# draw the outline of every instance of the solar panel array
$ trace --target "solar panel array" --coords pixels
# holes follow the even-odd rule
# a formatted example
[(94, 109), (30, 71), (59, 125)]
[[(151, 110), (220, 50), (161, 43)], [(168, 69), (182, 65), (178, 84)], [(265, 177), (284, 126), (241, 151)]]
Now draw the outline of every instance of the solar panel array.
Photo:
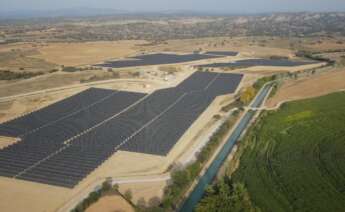
[[(15, 130), (15, 126), (21, 126), (12, 123), (25, 123), (24, 120), (30, 120), (30, 117), (23, 117), (0, 125), (0, 134), (10, 134), (22, 136), (22, 141), (0, 151), (0, 175), (54, 185), (72, 188), (118, 150), (130, 151), (158, 155), (167, 155), (180, 138), (217, 96), (234, 92), (242, 79), (242, 75), (205, 72), (197, 72), (176, 87), (159, 90), (149, 95), (134, 93), (92, 89), (63, 101), (79, 104), (79, 109), (72, 109), (69, 114), (66, 113), (62, 116), (46, 119), (33, 127), (26, 126), (25, 130)], [(89, 101), (83, 100), (83, 107), (74, 99), (83, 96), (88, 96), (87, 92), (95, 92), (98, 96)], [(49, 109), (45, 108), (27, 116), (39, 117), (35, 114)], [(59, 108), (60, 102), (48, 107)]]
[(159, 65), (168, 64), (181, 63), (194, 61), (208, 59), (212, 59), (222, 57), (226, 55), (220, 54), (187, 54), (183, 55), (171, 54), (164, 54), (160, 53), (158, 54), (150, 54), (137, 56), (122, 60), (113, 61), (109, 61), (103, 64), (99, 64), (99, 66), (105, 67), (120, 68), (151, 65)]
[[(67, 147), (65, 143), (67, 140), (90, 128), (108, 118), (117, 114), (144, 96), (145, 94), (125, 92), (92, 88), (62, 101), (20, 118), (4, 123), (0, 125), (0, 135), (10, 135), (18, 137), (22, 140), (4, 149), (0, 150), (0, 175), (10, 177), (22, 178), (20, 175), (29, 169), (44, 161), (61, 150)], [(65, 163), (73, 163), (71, 158), (64, 158)], [(47, 184), (55, 184), (51, 179)], [(43, 114), (41, 118), (38, 114)], [(52, 170), (57, 167), (51, 167)]]
[(237, 67), (243, 67), (264, 66), (268, 66), (287, 67), (291, 67), (305, 65), (315, 64), (318, 62), (314, 61), (301, 61), (285, 59), (244, 59), (246, 60), (241, 60), (232, 62), (218, 63), (213, 63), (209, 64), (201, 65), (198, 67), (211, 68), (232, 67), (236, 68)]

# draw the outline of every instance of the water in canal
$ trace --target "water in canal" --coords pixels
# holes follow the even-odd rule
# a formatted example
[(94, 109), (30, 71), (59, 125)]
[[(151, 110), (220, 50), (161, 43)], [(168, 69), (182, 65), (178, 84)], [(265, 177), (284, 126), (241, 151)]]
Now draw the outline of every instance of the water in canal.
[[(208, 185), (212, 183), (222, 165), (232, 150), (237, 141), (252, 119), (256, 112), (249, 110), (243, 117), (240, 121), (231, 135), (228, 139), (226, 143), (213, 161), (210, 166), (206, 171), (204, 175), (200, 178), (198, 183), (192, 192), (183, 204), (179, 211), (182, 212), (191, 212), (195, 207), (203, 196), (204, 192)], [(271, 85), (269, 84), (264, 87), (257, 96), (253, 103), (250, 105), (253, 107), (259, 107), (263, 102), (263, 101), (269, 92)]]

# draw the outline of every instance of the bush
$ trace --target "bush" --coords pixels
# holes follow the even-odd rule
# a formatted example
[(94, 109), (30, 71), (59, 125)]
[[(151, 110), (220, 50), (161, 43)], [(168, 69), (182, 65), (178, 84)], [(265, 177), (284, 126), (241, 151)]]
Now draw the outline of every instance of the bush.
[(64, 67), (63, 66), (62, 71), (67, 72), (74, 72), (79, 71), (81, 70), (75, 67), (67, 66), (68, 67)]
[(129, 201), (133, 200), (132, 199), (132, 194), (131, 190), (127, 190), (124, 194), (124, 198)]
[(241, 95), (240, 97), (240, 101), (245, 105), (249, 104), (251, 101), (255, 96), (257, 91), (253, 88), (255, 87), (248, 87)]
[(54, 73), (60, 71), (57, 69), (53, 69), (48, 72), (50, 73)]

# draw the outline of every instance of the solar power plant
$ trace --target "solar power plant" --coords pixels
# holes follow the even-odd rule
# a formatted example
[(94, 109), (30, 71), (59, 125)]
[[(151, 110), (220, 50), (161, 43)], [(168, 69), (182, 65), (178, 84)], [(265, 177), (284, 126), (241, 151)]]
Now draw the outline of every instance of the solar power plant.
[(244, 60), (241, 60), (233, 62), (225, 63), (215, 63), (203, 65), (200, 65), (200, 67), (210, 68), (229, 67), (241, 67), (246, 66), (244, 67), (263, 66), (272, 66), (285, 67), (283, 66), (289, 67), (305, 65), (314, 64), (317, 62), (313, 61), (296, 61), (285, 59), (248, 59)]
[(217, 58), (225, 56), (221, 54), (187, 54), (183, 55), (171, 54), (147, 54), (149, 55), (144, 55), (133, 57), (128, 58), (130, 59), (125, 60), (109, 61), (103, 64), (99, 64), (99, 66), (117, 68), (133, 67), (137, 66), (156, 65), (158, 65), (180, 63), (195, 61), (199, 60)]
[[(25, 130), (25, 134), (16, 133), (21, 135), (21, 141), (0, 151), (0, 175), (10, 177), (64, 187), (72, 188), (99, 166), (117, 151), (121, 150), (166, 156), (185, 132), (206, 109), (217, 96), (235, 92), (242, 78), (241, 74), (231, 74), (204, 72), (196, 72), (176, 87), (159, 90), (148, 95), (128, 92), (102, 90), (96, 91), (108, 94), (85, 106), (83, 110), (72, 110), (71, 115), (65, 114), (66, 118), (46, 121), (41, 123), (41, 128), (36, 131)], [(81, 93), (64, 101), (74, 102), (74, 99), (86, 94)], [(9, 132), (7, 127), (11, 122), (0, 125), (1, 129), (5, 129), (5, 133)], [(89, 89), (86, 93), (93, 92), (98, 89)], [(18, 132), (13, 130), (15, 125), (11, 125), (12, 132)], [(29, 118), (23, 117), (15, 121)], [(36, 117), (35, 113), (28, 115)], [(53, 105), (51, 107), (60, 108)]]

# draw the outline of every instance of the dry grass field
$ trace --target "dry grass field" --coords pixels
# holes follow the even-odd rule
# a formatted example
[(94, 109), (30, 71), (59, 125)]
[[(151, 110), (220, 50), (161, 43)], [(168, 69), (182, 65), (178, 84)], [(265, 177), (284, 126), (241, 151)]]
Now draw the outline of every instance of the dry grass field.
[(134, 210), (130, 204), (120, 196), (118, 195), (108, 195), (101, 198), (101, 199), (94, 204), (90, 206), (91, 207), (87, 209), (86, 212), (134, 212)]
[(93, 73), (93, 71), (87, 71), (83, 72), (74, 73), (58, 72), (53, 74), (43, 75), (38, 77), (6, 83), (0, 86), (0, 97), (4, 97), (9, 96), (38, 91), (53, 88), (71, 85), (80, 84), (80, 79), (87, 76), (91, 76)]
[(93, 64), (100, 63), (104, 61), (109, 59), (126, 57), (136, 53), (135, 47), (136, 45), (146, 43), (143, 41), (125, 41), (107, 42), (97, 42), (75, 43), (50, 43), (42, 47), (38, 47), (39, 54), (34, 56), (35, 58), (39, 58), (49, 62), (61, 65), (70, 66), (76, 66)]
[(252, 45), (248, 45), (252, 39), (256, 40), (260, 40), (260, 38), (252, 38), (242, 37), (234, 38), (222, 37), (217, 38), (201, 38), (195, 39), (173, 40), (169, 40), (159, 44), (151, 45), (147, 45), (139, 47), (140, 51), (151, 52), (159, 52), (163, 51), (172, 52), (191, 52), (195, 50), (209, 51), (216, 50), (220, 50), (237, 51), (246, 56), (253, 57), (266, 57), (274, 55), (292, 57), (293, 55), (293, 51), (286, 48), (282, 45), (281, 47), (274, 44), (269, 44), (265, 43), (265, 45), (260, 44), (260, 42), (254, 43)]
[(281, 86), (277, 92), (272, 98), (267, 101), (266, 106), (269, 107), (273, 107), (283, 101), (287, 101), (296, 100), (314, 97), (320, 96), (340, 90), (345, 88), (345, 69), (337, 69), (337, 70), (326, 72), (322, 74), (313, 76), (309, 78), (305, 78), (297, 80), (291, 80), (287, 81)]

